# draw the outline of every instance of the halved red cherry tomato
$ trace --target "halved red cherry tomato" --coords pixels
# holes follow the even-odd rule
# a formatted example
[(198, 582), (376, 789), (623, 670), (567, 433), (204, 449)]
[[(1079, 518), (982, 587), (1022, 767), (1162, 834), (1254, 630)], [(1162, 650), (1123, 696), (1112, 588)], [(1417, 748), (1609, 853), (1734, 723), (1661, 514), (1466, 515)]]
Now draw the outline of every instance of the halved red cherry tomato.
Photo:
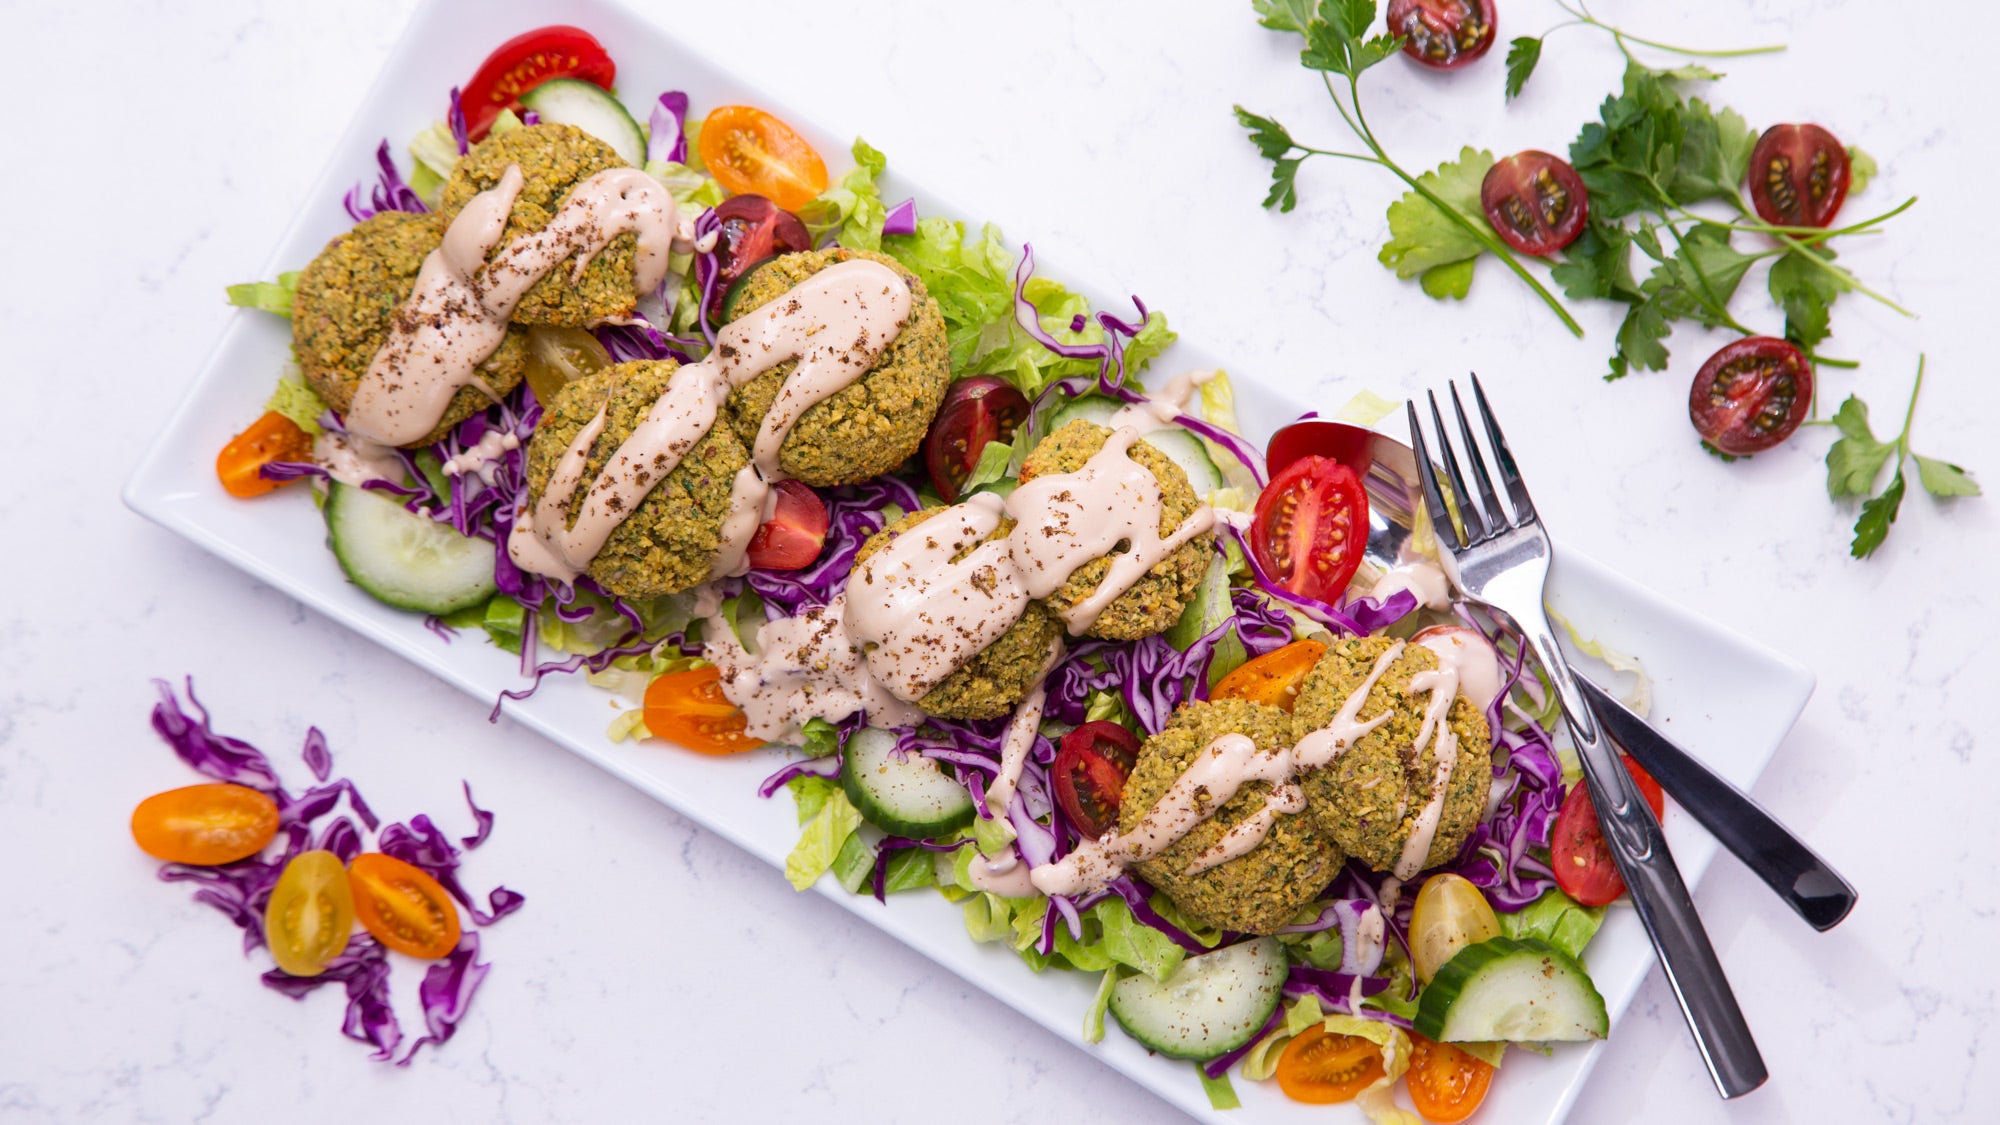
[(1335, 460), (1351, 469), (1357, 476), (1365, 478), (1373, 462), (1370, 447), (1373, 434), (1365, 427), (1325, 419), (1307, 418), (1291, 423), (1275, 432), (1267, 445), (1266, 466), (1269, 473), (1278, 474), (1294, 462), (1306, 456), (1315, 454)]
[(1096, 839), (1117, 827), (1124, 784), (1136, 762), (1140, 747), (1138, 739), (1124, 727), (1111, 721), (1090, 721), (1064, 734), (1051, 773), (1058, 803), (1072, 824), (1085, 838)]
[(1413, 1052), (1405, 1082), (1417, 1112), (1434, 1125), (1456, 1125), (1470, 1117), (1485, 1099), (1495, 1067), (1450, 1044), (1436, 1042), (1412, 1033)]
[(659, 675), (649, 684), (644, 697), (643, 721), (650, 735), (668, 739), (700, 754), (723, 755), (755, 749), (764, 743), (746, 734), (747, 716), (721, 692), (719, 669), (709, 667)]
[(450, 953), (460, 941), (461, 927), (457, 907), (437, 880), (412, 864), (381, 853), (365, 853), (354, 857), (347, 869), (356, 916), (365, 930), (389, 948), (416, 958), (439, 959)]
[(1303, 681), (1326, 651), (1326, 646), (1319, 641), (1307, 639), (1296, 641), (1251, 660), (1227, 674), (1210, 691), (1210, 699), (1244, 699), (1289, 711), (1293, 710)]
[(318, 976), (346, 947), (355, 922), (355, 907), (346, 869), (337, 855), (327, 850), (305, 851), (288, 862), (271, 894), (265, 912), (264, 936), (279, 969), (291, 976)]
[(1490, 49), (1497, 34), (1497, 17), (1492, 0), (1391, 0), (1386, 14), (1389, 33), (1405, 37), (1404, 54), (1427, 67), (1444, 70), (1455, 69), (1476, 60)]
[(729, 198), (714, 209), (720, 224), (716, 251), (719, 268), (719, 283), (725, 287), (733, 283), (752, 266), (776, 255), (812, 249), (809, 232), (797, 216), (759, 194), (741, 194)]
[(1773, 225), (1825, 228), (1840, 210), (1849, 189), (1851, 166), (1846, 148), (1827, 130), (1815, 124), (1779, 124), (1766, 129), (1753, 149), (1747, 178), (1753, 205), (1760, 218)]
[(1700, 369), (1690, 390), (1689, 409), (1691, 421), (1705, 441), (1727, 455), (1755, 454), (1779, 444), (1797, 430), (1809, 413), (1813, 395), (1813, 370), (1803, 352), (1787, 340), (1769, 337), (1750, 337), (1730, 343), (1715, 353)]
[(277, 805), (267, 794), (236, 784), (213, 783), (188, 786), (156, 794), (143, 800), (132, 813), (131, 828), (136, 843), (149, 854), (164, 861), (206, 866), (231, 863), (258, 853), (273, 837), (280, 823)]
[[(1580, 779), (1568, 792), (1553, 827), (1551, 837), (1551, 864), (1557, 884), (1567, 896), (1585, 906), (1603, 906), (1625, 894), (1626, 887), (1601, 831), (1587, 783)], [(1661, 787), (1629, 755), (1620, 757), (1656, 818), (1664, 814), (1665, 798)]]
[(555, 25), (528, 31), (505, 42), (488, 56), (462, 90), (461, 97), (469, 138), (474, 144), (485, 137), (502, 110), (521, 110), (521, 96), (553, 78), (576, 78), (610, 90), (617, 74), (615, 64), (595, 37), (578, 27)]
[(1350, 468), (1324, 456), (1310, 455), (1292, 463), (1270, 481), (1257, 500), (1251, 527), (1250, 546), (1269, 579), (1295, 593), (1330, 603), (1350, 582), (1364, 554), (1368, 523), (1368, 503), (1358, 477)]
[(810, 488), (796, 481), (783, 480), (774, 485), (775, 501), (774, 514), (757, 528), (748, 546), (748, 561), (754, 567), (770, 570), (796, 570), (808, 566), (818, 558), (824, 543), (829, 523), (827, 510), (821, 498)]
[(1027, 416), (1030, 407), (1024, 395), (1009, 382), (991, 375), (962, 379), (952, 385), (923, 442), (923, 454), (929, 477), (940, 498), (947, 503), (957, 502), (963, 484), (974, 470), (986, 445), (993, 441), (1010, 442), (1018, 426)]
[(270, 492), (290, 482), (266, 479), (260, 473), (262, 466), (275, 461), (306, 461), (311, 457), (312, 438), (286, 416), (270, 410), (228, 442), (218, 454), (216, 465), (217, 475), (227, 493), (240, 498), (250, 498)]
[(828, 183), (826, 168), (819, 154), (792, 128), (774, 116), (754, 107), (736, 105), (717, 108), (703, 120), (698, 139), (699, 157), (711, 175), (732, 195), (751, 193), (767, 196), (780, 207), (794, 212), (824, 191)]
[(1322, 1024), (1314, 1024), (1295, 1038), (1283, 1050), (1274, 1072), (1282, 1091), (1292, 1100), (1309, 1104), (1332, 1104), (1351, 1100), (1386, 1074), (1381, 1047), (1362, 1037), (1328, 1032)]
[(1495, 163), (1482, 180), (1481, 203), (1486, 219), (1504, 241), (1519, 253), (1542, 257), (1568, 246), (1581, 234), (1588, 216), (1588, 193), (1573, 165), (1544, 151), (1526, 150)]

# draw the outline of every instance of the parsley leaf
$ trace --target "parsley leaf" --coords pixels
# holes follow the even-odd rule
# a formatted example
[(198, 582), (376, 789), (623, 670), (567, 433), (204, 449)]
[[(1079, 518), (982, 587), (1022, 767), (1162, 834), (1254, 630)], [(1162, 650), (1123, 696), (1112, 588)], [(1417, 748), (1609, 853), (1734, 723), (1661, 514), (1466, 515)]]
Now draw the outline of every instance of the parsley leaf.
[(1302, 27), (1308, 44), (1301, 56), (1301, 63), (1309, 69), (1334, 72), (1353, 79), (1397, 52), (1401, 45), (1401, 39), (1385, 34), (1363, 39), (1376, 14), (1375, 0), (1320, 0), (1315, 16)]
[(1535, 70), (1542, 53), (1543, 42), (1542, 38), (1520, 37), (1511, 41), (1506, 61), (1506, 97), (1509, 101), (1518, 96)]
[[(1471, 283), (1471, 262), (1486, 249), (1484, 244), (1414, 189), (1390, 205), (1387, 214), (1391, 237), (1378, 254), (1378, 259), (1404, 279), (1423, 277), (1425, 292), (1436, 298), (1465, 296)], [(1481, 183), (1496, 160), (1491, 152), (1465, 147), (1458, 158), (1418, 177), (1418, 181), (1466, 219), (1484, 225), (1479, 199)], [(1460, 265), (1464, 268), (1433, 276), (1432, 270)]]
[(1253, 8), (1257, 14), (1260, 25), (1273, 30), (1304, 33), (1306, 25), (1312, 17), (1310, 0), (1253, 0)]
[(1276, 206), (1282, 213), (1293, 210), (1297, 202), (1295, 180), (1299, 167), (1310, 154), (1305, 152), (1295, 156), (1286, 155), (1301, 148), (1281, 123), (1271, 118), (1249, 112), (1240, 106), (1233, 107), (1237, 120), (1250, 131), (1250, 139), (1263, 156), (1273, 161), (1272, 186), (1262, 205), (1267, 209)]
[(1882, 468), (1896, 448), (1895, 442), (1884, 443), (1875, 438), (1869, 423), (1867, 405), (1857, 397), (1850, 395), (1835, 412), (1832, 423), (1842, 435), (1829, 449), (1826, 458), (1829, 496), (1870, 496)]
[(1854, 536), (1850, 547), (1852, 558), (1861, 559), (1870, 556), (1884, 541), (1898, 514), (1905, 491), (1904, 479), (1900, 469), (1882, 494), (1864, 502), (1854, 529)]
[(1683, 204), (1712, 199), (1726, 199), (1735, 195), (1746, 175), (1757, 136), (1739, 114), (1725, 107), (1718, 112), (1699, 99), (1690, 100), (1681, 116), (1682, 135), (1674, 174), (1668, 189)]
[(1869, 496), (1884, 465), (1893, 460), (1895, 471), (1887, 489), (1862, 504), (1850, 550), (1854, 558), (1865, 558), (1881, 546), (1896, 518), (1906, 491), (1903, 463), (1906, 456), (1916, 460), (1920, 484), (1934, 497), (1981, 496), (1981, 488), (1968, 472), (1953, 463), (1912, 453), (1909, 442), (1910, 428), (1925, 369), (1921, 359), (1903, 429), (1893, 441), (1880, 441), (1872, 434), (1866, 405), (1854, 395), (1844, 400), (1831, 421), (1841, 435), (1827, 452), (1828, 489), (1831, 496)]
[(1918, 466), (1920, 481), (1927, 492), (1936, 497), (1976, 496), (1983, 494), (1981, 488), (1968, 472), (1958, 465), (1920, 455), (1912, 454)]
[(1848, 146), (1847, 151), (1850, 161), (1850, 175), (1849, 194), (1859, 194), (1878, 173), (1877, 164), (1871, 156), (1855, 146)]
[[(1782, 256), (1773, 264), (1768, 276), (1767, 285), (1771, 296), (1786, 313), (1786, 337), (1808, 351), (1830, 336), (1829, 319), (1830, 308), (1840, 295), (1853, 287), (1844, 278), (1820, 268), (1800, 254), (1794, 252)], [(1818, 252), (1827, 259), (1833, 258), (1833, 250), (1822, 245)]]

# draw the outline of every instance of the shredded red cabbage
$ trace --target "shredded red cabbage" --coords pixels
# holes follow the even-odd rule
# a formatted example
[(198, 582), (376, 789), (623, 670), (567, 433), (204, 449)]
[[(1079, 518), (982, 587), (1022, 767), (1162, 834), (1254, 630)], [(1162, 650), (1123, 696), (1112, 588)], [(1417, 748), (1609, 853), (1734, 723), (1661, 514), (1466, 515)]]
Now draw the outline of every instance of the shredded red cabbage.
[(447, 120), (458, 154), (462, 157), (468, 153), (470, 147), (467, 122), (463, 107), (461, 89), (455, 86), (450, 89)]
[(389, 143), (385, 137), (378, 148), (377, 161), (380, 169), (378, 182), (365, 198), (361, 195), (365, 185), (357, 184), (343, 196), (343, 205), (354, 222), (359, 223), (383, 211), (399, 211), (413, 213), (426, 213), (428, 209), (417, 195), (403, 180), (393, 160)]
[[(309, 728), (300, 756), (320, 784), (293, 798), (280, 784), (270, 759), (247, 742), (216, 733), (189, 680), (186, 684), (189, 710), (183, 710), (170, 684), (155, 680), (161, 698), (152, 711), (152, 726), (184, 762), (211, 779), (252, 787), (271, 796), (280, 808), (279, 852), (218, 866), (162, 865), (157, 876), (163, 881), (198, 883), (195, 900), (220, 910), (242, 931), (245, 954), (263, 946), (263, 919), (271, 893), (288, 862), (311, 847), (331, 851), (346, 863), (366, 849), (365, 837), (349, 815), (332, 816), (315, 835), (315, 823), (333, 812), (344, 794), (354, 815), (372, 831), (379, 822), (348, 778), (328, 782), (334, 762), (322, 731)], [(395, 1056), (403, 1035), (388, 1001), (390, 972), (384, 949), (369, 936), (358, 933), (320, 976), (296, 977), (273, 968), (260, 977), (264, 985), (295, 999), (329, 984), (341, 984), (349, 995), (342, 1033), (376, 1048), (373, 1058), (387, 1062)], [(522, 907), (522, 895), (501, 886), (489, 895), (490, 913), (479, 911), (457, 877), (458, 852), (427, 817), (419, 814), (407, 825), (390, 824), (377, 836), (379, 850), (427, 870), (484, 926)], [(427, 971), (418, 993), (429, 1033), (395, 1061), (407, 1066), (419, 1047), (448, 1040), (490, 965), (477, 963), (478, 935), (468, 930), (455, 951)], [(473, 803), (468, 782), (463, 789), (478, 830), (461, 841), (468, 850), (482, 844), (491, 832), (495, 815)]]
[(897, 204), (889, 210), (885, 218), (882, 235), (907, 235), (915, 233), (918, 215), (913, 196)]
[(646, 155), (647, 162), (662, 161), (685, 164), (688, 154), (685, 124), (690, 104), (688, 96), (683, 92), (676, 90), (662, 93), (649, 121), (649, 137)]

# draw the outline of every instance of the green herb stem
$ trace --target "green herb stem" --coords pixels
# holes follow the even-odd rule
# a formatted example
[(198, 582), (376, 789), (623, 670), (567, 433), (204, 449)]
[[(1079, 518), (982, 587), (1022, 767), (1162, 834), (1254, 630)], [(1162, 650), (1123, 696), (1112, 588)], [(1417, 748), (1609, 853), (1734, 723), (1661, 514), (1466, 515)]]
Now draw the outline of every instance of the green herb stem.
[(1575, 9), (1559, 0), (1557, 5), (1574, 18), (1573, 24), (1558, 25), (1558, 28), (1575, 24), (1588, 25), (1607, 32), (1620, 41), (1621, 50), (1625, 41), (1658, 50), (1693, 58), (1734, 58), (1779, 53), (1786, 50), (1786, 45), (1776, 45), (1727, 50), (1704, 50), (1679, 47), (1635, 36), (1597, 19), (1580, 0)]

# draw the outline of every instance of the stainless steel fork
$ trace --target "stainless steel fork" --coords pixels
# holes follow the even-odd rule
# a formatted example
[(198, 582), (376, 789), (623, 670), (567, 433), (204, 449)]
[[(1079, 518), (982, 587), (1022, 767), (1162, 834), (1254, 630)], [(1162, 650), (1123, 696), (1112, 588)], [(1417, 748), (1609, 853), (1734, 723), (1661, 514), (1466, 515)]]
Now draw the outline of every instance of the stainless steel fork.
[(1473, 395), (1512, 509), (1502, 504), (1454, 383), (1449, 390), (1472, 481), (1470, 488), (1434, 394), (1429, 394), (1429, 411), (1451, 491), (1451, 507), (1439, 482), (1414, 400), (1406, 408), (1427, 510), (1442, 546), (1447, 571), (1462, 595), (1526, 638), (1552, 682), (1578, 753), (1603, 832), (1714, 1083), (1725, 1099), (1752, 1091), (1766, 1080), (1767, 1070), (1655, 818), (1599, 724), (1559, 648), (1543, 606), (1552, 547), (1476, 376), (1472, 377)]

